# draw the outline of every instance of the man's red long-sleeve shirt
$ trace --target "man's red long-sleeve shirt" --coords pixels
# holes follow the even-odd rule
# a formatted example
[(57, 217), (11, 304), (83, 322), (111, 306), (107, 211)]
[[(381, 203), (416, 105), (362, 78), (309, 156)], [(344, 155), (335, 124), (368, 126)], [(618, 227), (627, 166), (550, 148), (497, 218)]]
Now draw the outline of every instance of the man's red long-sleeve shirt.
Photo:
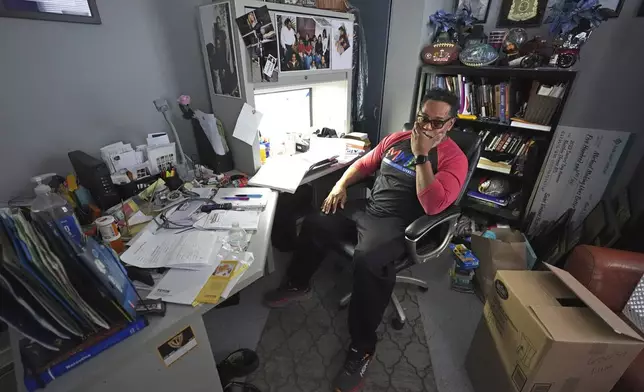
[(416, 219), (424, 213), (430, 215), (438, 214), (454, 202), (464, 184), (468, 167), (468, 162), (463, 152), (453, 140), (447, 138), (429, 153), (435, 180), (423, 189), (416, 189), (416, 168), (414, 155), (411, 151), (411, 131), (400, 131), (387, 136), (371, 151), (353, 164), (362, 174), (369, 175), (380, 169), (370, 196), (367, 208), (369, 212), (377, 216), (398, 216), (410, 222)]

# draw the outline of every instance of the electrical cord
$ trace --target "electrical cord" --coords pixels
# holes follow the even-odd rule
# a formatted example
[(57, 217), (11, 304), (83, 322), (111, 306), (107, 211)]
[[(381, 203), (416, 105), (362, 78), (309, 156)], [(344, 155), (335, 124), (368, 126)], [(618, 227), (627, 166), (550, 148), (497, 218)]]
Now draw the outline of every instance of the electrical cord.
[[(188, 228), (194, 228), (198, 230), (210, 230), (208, 229), (195, 227), (191, 224), (191, 225), (174, 222), (167, 216), (167, 210), (158, 216), (154, 218), (155, 223), (159, 226), (157, 230), (161, 228), (172, 230), (176, 230)], [(170, 209), (173, 212), (180, 208), (187, 203), (190, 203), (196, 201), (203, 201), (208, 205), (217, 204), (212, 200), (208, 198), (195, 197), (184, 200), (175, 207)], [(160, 222), (156, 219), (158, 218), (162, 221)]]

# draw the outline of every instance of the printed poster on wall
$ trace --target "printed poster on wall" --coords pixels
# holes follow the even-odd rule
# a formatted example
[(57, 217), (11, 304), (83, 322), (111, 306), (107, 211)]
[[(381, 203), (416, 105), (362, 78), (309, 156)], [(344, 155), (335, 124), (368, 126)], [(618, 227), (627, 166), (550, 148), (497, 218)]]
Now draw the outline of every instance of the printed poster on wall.
[(533, 234), (542, 226), (549, 222), (557, 220), (567, 209), (572, 207), (575, 211), (572, 218), (572, 229), (578, 228), (601, 199), (608, 183), (630, 135), (628, 132), (609, 131), (563, 126), (559, 126), (553, 142), (553, 146), (537, 189), (529, 214), (535, 214), (527, 233)]
[(203, 35), (203, 45), (205, 45), (204, 55), (207, 63), (207, 77), (211, 94), (240, 98), (240, 84), (232, 38), (232, 23), (230, 6), (230, 2), (226, 2), (200, 8), (200, 16)]
[(332, 20), (333, 37), (331, 61), (331, 66), (333, 70), (338, 70), (351, 69), (352, 65), (353, 47), (352, 49), (353, 37), (353, 23), (349, 21), (337, 20)]
[(331, 35), (332, 27), (331, 22), (325, 18), (315, 17), (303, 17), (287, 14), (276, 14), (275, 18), (279, 33), (278, 37), (280, 56), (280, 72), (301, 71), (309, 71), (329, 68)]

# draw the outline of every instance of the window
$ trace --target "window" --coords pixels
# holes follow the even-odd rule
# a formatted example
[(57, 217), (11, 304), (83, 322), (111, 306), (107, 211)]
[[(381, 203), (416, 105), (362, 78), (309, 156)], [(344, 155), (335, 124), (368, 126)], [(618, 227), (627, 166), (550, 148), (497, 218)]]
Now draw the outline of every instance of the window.
[(262, 136), (270, 138), (279, 138), (289, 132), (302, 133), (309, 132), (312, 125), (311, 105), (312, 88), (273, 92), (257, 92), (255, 96), (255, 108), (263, 115), (259, 130)]

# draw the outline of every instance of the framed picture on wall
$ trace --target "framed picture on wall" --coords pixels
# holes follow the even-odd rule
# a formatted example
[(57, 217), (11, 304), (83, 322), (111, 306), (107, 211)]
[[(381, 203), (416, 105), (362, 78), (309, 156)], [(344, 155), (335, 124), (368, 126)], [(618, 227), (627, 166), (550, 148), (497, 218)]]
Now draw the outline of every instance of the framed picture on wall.
[(240, 87), (240, 82), (233, 38), (232, 27), (231, 10), (229, 2), (223, 2), (212, 5), (212, 13), (200, 12), (203, 45), (205, 45), (204, 56), (207, 61), (207, 77), (211, 94), (231, 97), (236, 98), (241, 98)]
[(475, 18), (478, 23), (482, 23), (486, 22), (489, 10), (490, 4), (490, 0), (457, 0), (456, 11), (460, 10), (464, 8), (469, 7), (471, 10), (473, 18)]
[(0, 17), (7, 17), (55, 21), (79, 23), (97, 24), (101, 24), (100, 16), (96, 4), (96, 0), (53, 1), (49, 0), (40, 1), (34, 0), (0, 0)]
[(501, 8), (497, 22), (497, 27), (533, 27), (540, 26), (542, 22), (545, 13), (548, 0), (502, 0)]

